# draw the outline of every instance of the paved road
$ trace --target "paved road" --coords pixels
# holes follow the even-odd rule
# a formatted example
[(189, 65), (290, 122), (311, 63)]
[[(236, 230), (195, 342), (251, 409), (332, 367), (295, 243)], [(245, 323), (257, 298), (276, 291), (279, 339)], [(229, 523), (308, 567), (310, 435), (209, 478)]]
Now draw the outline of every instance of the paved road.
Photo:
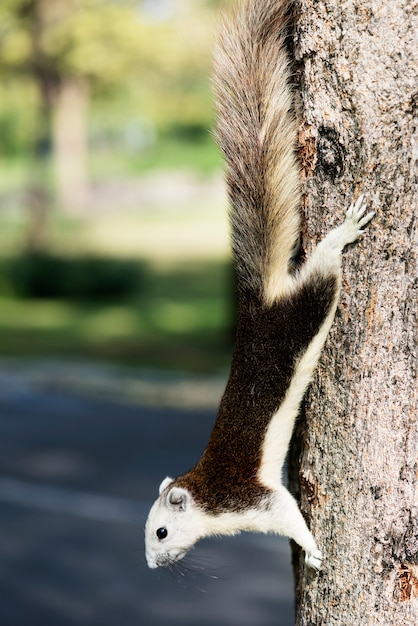
[(214, 417), (213, 412), (126, 406), (62, 392), (49, 393), (11, 386), (0, 390), (0, 626), (291, 626), (294, 622), (289, 550), (286, 540), (252, 535), (202, 541), (192, 554), (205, 569), (178, 583), (165, 572), (147, 570), (143, 554), (143, 525), (161, 479), (167, 473), (176, 474), (192, 466), (206, 442)]

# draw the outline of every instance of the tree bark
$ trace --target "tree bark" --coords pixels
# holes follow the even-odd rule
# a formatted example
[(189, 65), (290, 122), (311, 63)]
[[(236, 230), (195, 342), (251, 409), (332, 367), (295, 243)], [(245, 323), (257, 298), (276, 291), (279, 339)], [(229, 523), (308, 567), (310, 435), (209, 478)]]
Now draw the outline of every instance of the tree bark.
[[(299, 477), (302, 495), (301, 505), (325, 558), (322, 571), (314, 575), (297, 559), (297, 626), (418, 625), (418, 425), (416, 405), (415, 341), (417, 302), (414, 284), (416, 277), (416, 236), (414, 214), (418, 199), (413, 144), (417, 137), (417, 26), (412, 15), (413, 5), (406, 0), (320, 0), (299, 0), (295, 25), (294, 49), (301, 85), (301, 157), (305, 178), (305, 239), (314, 242), (341, 221), (351, 199), (363, 191), (376, 215), (361, 241), (344, 253), (344, 276), (340, 303), (335, 322), (307, 398), (300, 448)], [(296, 467), (297, 444), (290, 467)]]

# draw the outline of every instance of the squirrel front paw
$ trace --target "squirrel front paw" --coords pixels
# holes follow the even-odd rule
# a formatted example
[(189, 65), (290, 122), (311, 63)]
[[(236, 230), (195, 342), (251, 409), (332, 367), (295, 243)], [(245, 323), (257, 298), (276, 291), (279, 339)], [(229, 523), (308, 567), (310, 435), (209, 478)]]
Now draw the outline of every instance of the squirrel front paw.
[(313, 569), (318, 571), (320, 570), (322, 566), (323, 556), (320, 550), (318, 549), (317, 549), (311, 552), (307, 553), (306, 552), (305, 560), (305, 564), (306, 562), (307, 566)]

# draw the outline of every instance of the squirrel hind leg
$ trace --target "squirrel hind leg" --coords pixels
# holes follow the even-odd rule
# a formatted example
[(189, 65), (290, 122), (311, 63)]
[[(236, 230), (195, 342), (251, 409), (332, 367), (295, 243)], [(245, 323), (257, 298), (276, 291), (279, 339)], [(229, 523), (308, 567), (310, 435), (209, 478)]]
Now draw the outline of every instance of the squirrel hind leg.
[(324, 276), (329, 275), (333, 275), (340, 280), (341, 274), (341, 255), (343, 250), (347, 245), (356, 241), (364, 232), (363, 228), (367, 225), (374, 216), (373, 212), (366, 213), (367, 205), (364, 200), (364, 196), (360, 196), (358, 200), (350, 205), (343, 223), (329, 232), (325, 238), (319, 243), (302, 268), (297, 277), (298, 284), (301, 284), (308, 281), (316, 274)]
[(366, 214), (367, 204), (362, 194), (355, 203), (352, 203), (346, 213), (344, 222), (338, 227), (332, 230), (319, 245), (328, 249), (341, 253), (345, 246), (356, 241), (364, 232), (363, 228), (369, 223), (374, 216), (374, 212), (370, 212)]
[(367, 203), (362, 193), (354, 204), (354, 201), (350, 206), (346, 214), (345, 220), (342, 226), (347, 242), (343, 245), (346, 245), (355, 241), (364, 233), (363, 227), (367, 225), (375, 215), (374, 211), (366, 214)]

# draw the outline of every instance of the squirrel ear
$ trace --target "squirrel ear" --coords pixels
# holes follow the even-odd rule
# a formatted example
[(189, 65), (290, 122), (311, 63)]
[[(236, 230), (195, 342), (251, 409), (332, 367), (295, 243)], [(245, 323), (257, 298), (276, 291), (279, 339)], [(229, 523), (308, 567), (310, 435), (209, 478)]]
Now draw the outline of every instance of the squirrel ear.
[(169, 491), (167, 499), (168, 503), (173, 509), (184, 512), (187, 508), (189, 503), (190, 498), (190, 494), (185, 488), (174, 487)]
[(161, 483), (159, 487), (159, 496), (173, 480), (172, 478), (167, 476)]

